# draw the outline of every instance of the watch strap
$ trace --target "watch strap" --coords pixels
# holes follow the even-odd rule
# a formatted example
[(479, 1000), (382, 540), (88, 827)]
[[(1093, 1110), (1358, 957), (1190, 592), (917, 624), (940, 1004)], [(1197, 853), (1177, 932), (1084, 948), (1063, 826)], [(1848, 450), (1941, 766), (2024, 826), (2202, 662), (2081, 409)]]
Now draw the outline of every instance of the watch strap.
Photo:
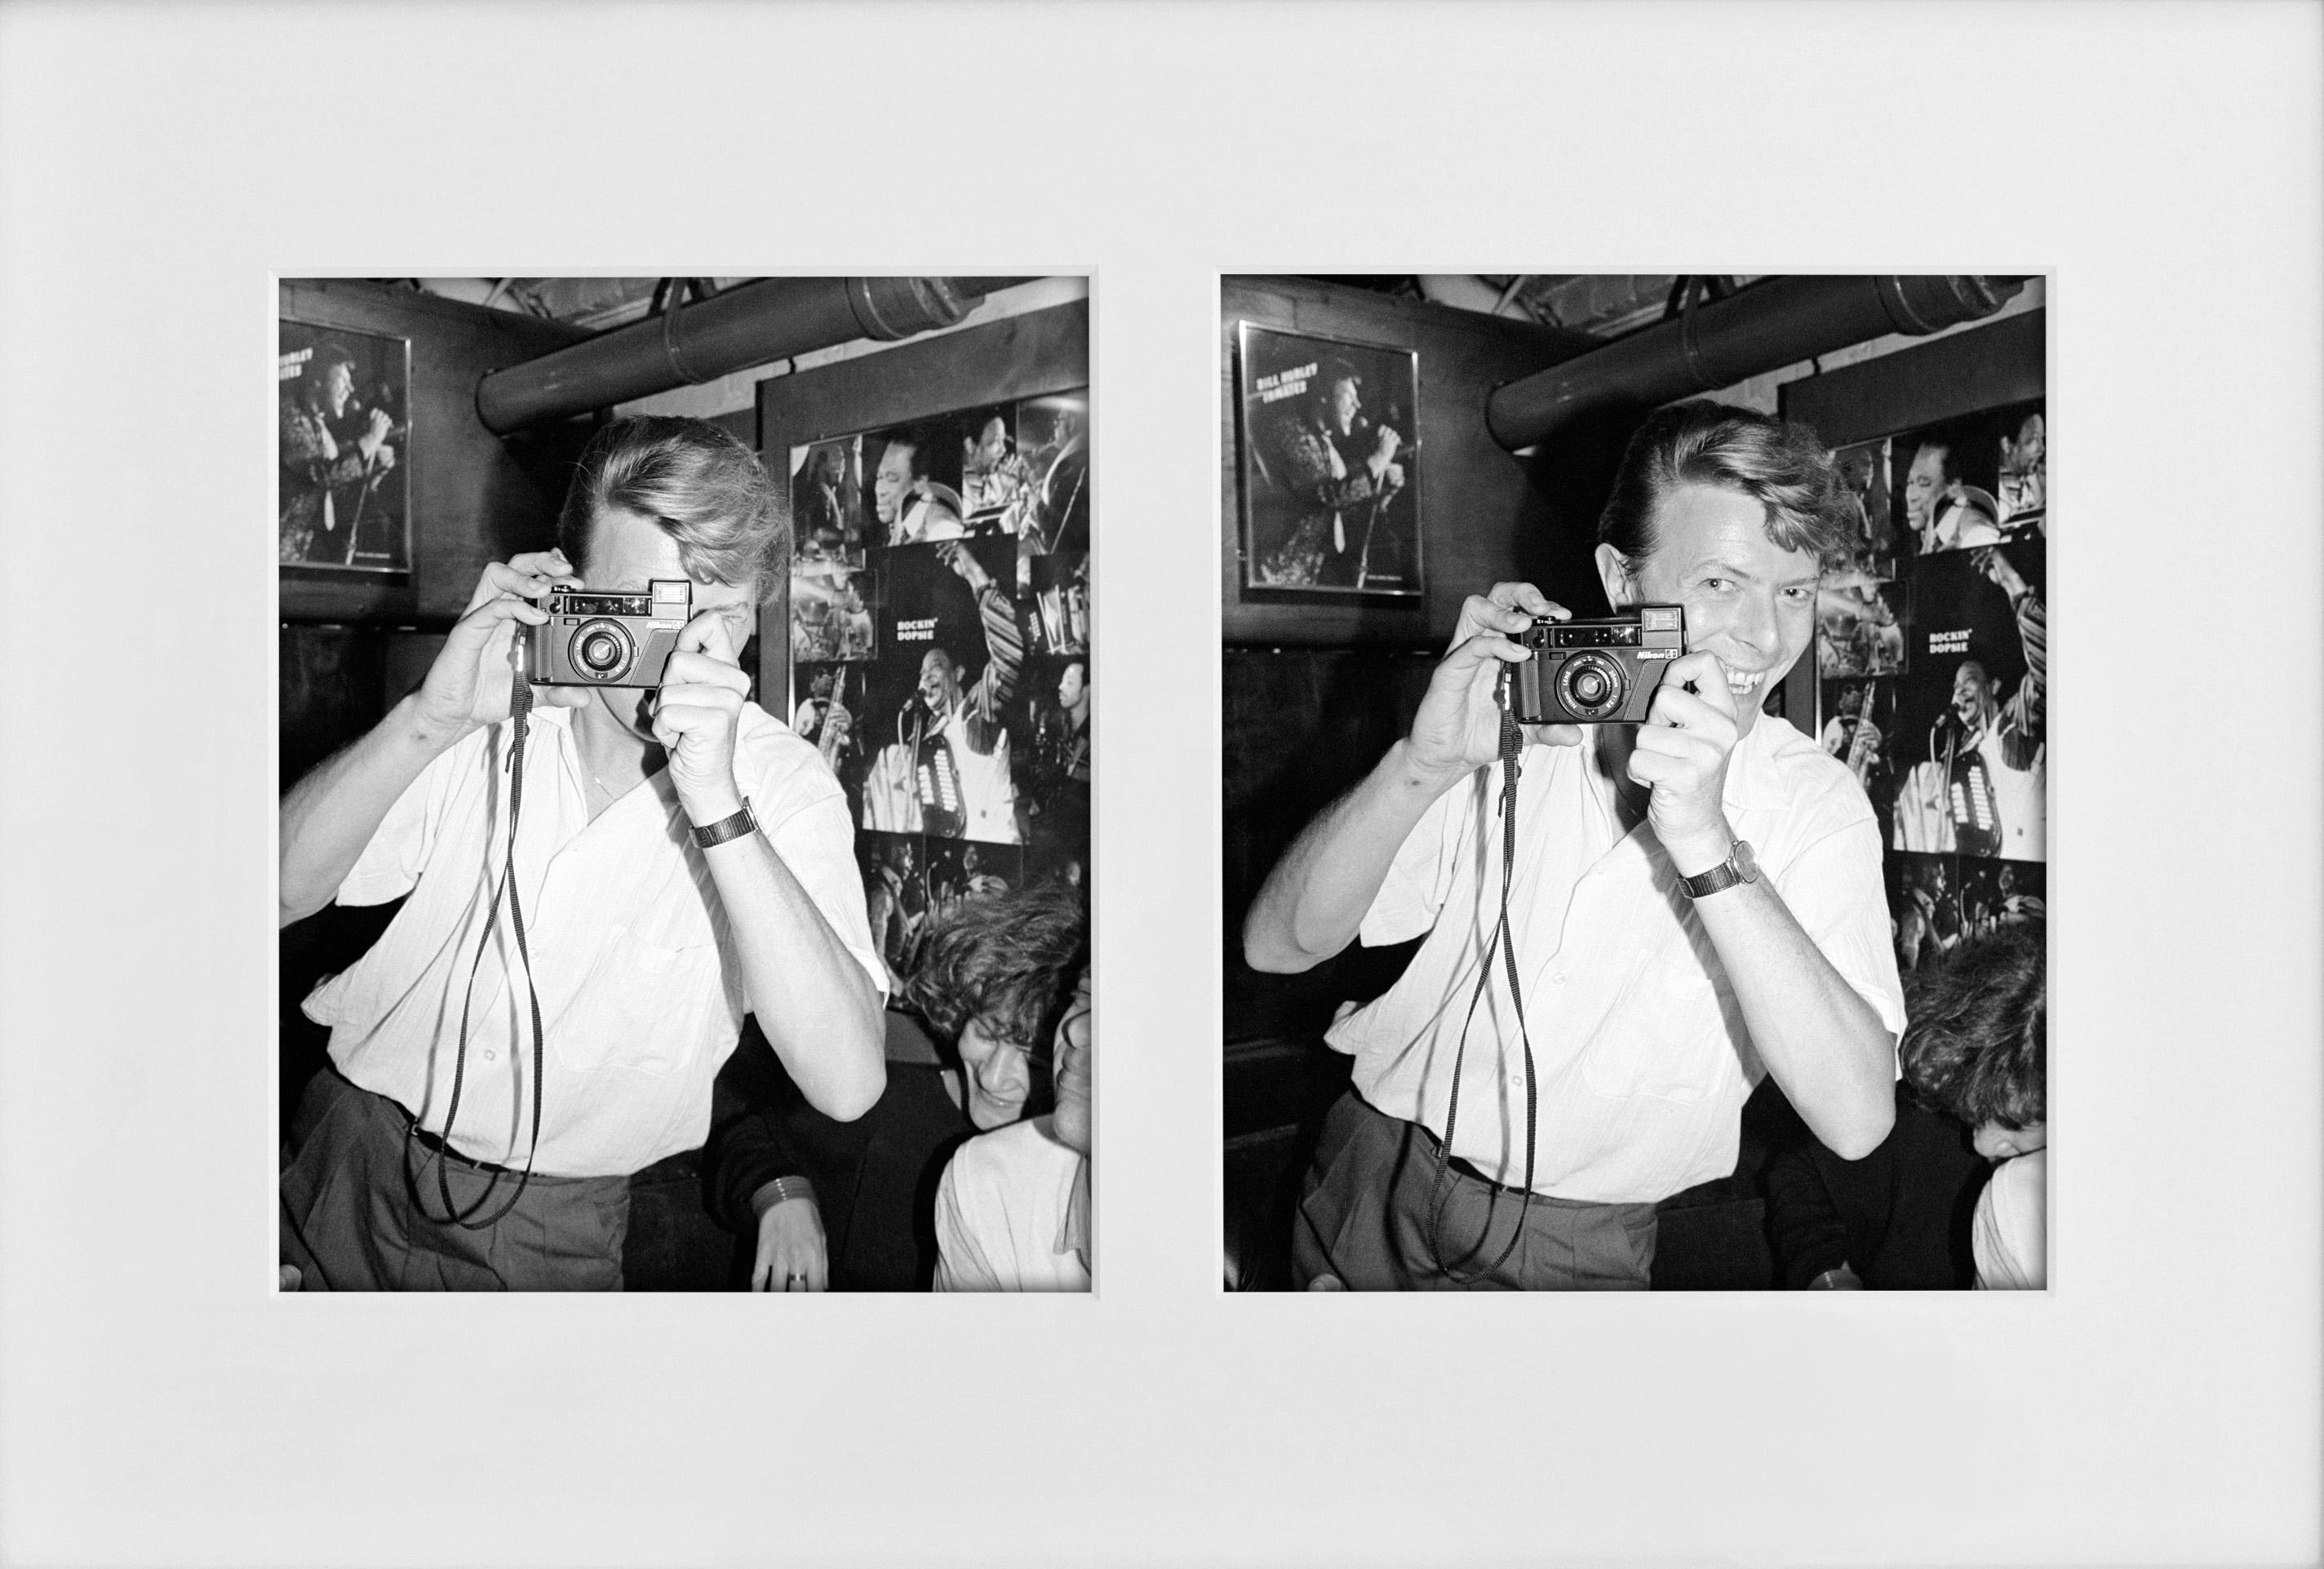
[(695, 826), (691, 829), (694, 841), (698, 847), (707, 849), (757, 831), (758, 826), (747, 800), (736, 813), (711, 824)]
[(1752, 850), (1748, 842), (1737, 839), (1727, 860), (1702, 873), (1679, 879), (1680, 887), (1692, 899), (1700, 899), (1739, 883), (1757, 881), (1759, 873)]

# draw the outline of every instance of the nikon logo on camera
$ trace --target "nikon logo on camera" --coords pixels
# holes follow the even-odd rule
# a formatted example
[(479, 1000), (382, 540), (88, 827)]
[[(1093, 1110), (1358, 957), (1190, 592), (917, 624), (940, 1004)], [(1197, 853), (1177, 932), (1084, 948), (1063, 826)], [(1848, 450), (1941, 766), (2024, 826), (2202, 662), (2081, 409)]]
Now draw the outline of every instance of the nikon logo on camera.
[(1576, 618), (1563, 622), (1540, 617), (1517, 638), (1535, 657), (1514, 669), (1508, 688), (1514, 715), (1521, 725), (1641, 723), (1668, 663), (1684, 651), (1683, 608), (1673, 605), (1644, 605), (1607, 618)]

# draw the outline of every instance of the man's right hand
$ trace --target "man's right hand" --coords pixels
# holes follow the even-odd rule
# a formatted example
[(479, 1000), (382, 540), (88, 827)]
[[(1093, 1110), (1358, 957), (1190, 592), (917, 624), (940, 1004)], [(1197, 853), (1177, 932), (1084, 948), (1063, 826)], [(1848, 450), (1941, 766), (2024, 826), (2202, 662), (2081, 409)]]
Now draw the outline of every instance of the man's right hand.
[[(538, 604), (555, 586), (579, 587), (580, 581), (559, 549), (515, 556), (508, 562), (489, 564), (480, 577), (466, 612), (454, 627), (416, 695), (420, 725), (446, 748), (476, 729), (509, 718), (513, 678), (522, 665), (514, 650), (518, 626), (546, 623), (549, 613)], [(544, 687), (536, 691), (537, 703), (578, 708), (590, 700), (586, 688)]]
[[(1407, 744), (1413, 765), (1450, 782), (1499, 757), (1501, 708), (1496, 691), (1502, 667), (1524, 662), (1531, 654), (1513, 639), (1540, 615), (1564, 621), (1571, 613), (1546, 599), (1531, 583), (1504, 583), (1465, 602), (1447, 654), (1435, 669), (1415, 718)], [(1527, 743), (1572, 745), (1583, 739), (1578, 725), (1526, 726)]]
[[(1401, 445), (1401, 434), (1392, 427), (1383, 424), (1379, 427), (1374, 451), (1366, 458), (1366, 463), (1376, 482), (1385, 483), (1388, 473)], [(1401, 485), (1400, 473), (1396, 484)]]

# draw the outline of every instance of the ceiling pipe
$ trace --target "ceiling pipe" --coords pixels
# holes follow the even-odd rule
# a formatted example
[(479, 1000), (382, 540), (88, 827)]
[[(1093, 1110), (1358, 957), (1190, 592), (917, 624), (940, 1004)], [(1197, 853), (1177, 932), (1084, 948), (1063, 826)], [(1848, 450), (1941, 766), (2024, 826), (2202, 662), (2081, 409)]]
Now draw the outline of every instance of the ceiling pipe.
[(2024, 277), (1922, 275), (1887, 276), (1793, 275), (1766, 279), (1718, 300), (1690, 304), (1678, 317), (1493, 390), (1487, 400), (1487, 426), (1497, 443), (1512, 451), (1534, 445), (1585, 410), (1619, 402), (1647, 409), (1887, 334), (1922, 336), (1991, 315), (2023, 289)]
[(486, 428), (500, 435), (857, 339), (898, 340), (958, 323), (991, 291), (1031, 280), (1021, 278), (771, 278), (743, 284), (481, 377), (475, 395), (477, 411)]

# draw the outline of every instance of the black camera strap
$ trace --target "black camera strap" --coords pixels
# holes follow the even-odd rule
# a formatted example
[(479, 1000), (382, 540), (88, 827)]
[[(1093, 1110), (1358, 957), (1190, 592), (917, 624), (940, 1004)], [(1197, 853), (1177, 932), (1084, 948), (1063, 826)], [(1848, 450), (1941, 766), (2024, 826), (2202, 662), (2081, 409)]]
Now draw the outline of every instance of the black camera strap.
[[(1523, 1235), (1533, 1194), (1538, 1102), (1536, 1067), (1525, 1020), (1508, 912), (1516, 841), (1517, 796), (1523, 734), (1508, 702), (1508, 667), (1504, 667), (1499, 695), (1501, 701), (1499, 759), (1503, 773), (1500, 810), (1503, 825), (1502, 880), (1498, 923), (1488, 941), (1477, 987), (1465, 1017), (1454, 1060), (1445, 1126), (1436, 1148), (1427, 1241), (1431, 1257), (1438, 1270), (1455, 1284), (1469, 1287), (1490, 1276), (1506, 1261)], [(1494, 1185), (1478, 1239), (1449, 1265), (1443, 1255), (1442, 1227), (1449, 1160), (1456, 1126), (1462, 1066), (1469, 1028), (1491, 981), (1495, 946), (1499, 946), (1519, 1028), (1525, 1064), (1526, 1100), (1526, 1151), (1523, 1195), (1518, 1216), (1507, 1241), (1489, 1264), (1470, 1273), (1462, 1271), (1487, 1243), (1502, 1189)]]
[[(502, 873), (496, 881), (464, 994), (454, 1078), (438, 1149), (431, 1149), (417, 1172), (411, 1167), (410, 1148), (420, 1131), (417, 1117), (406, 1125), (405, 1169), (408, 1192), (424, 1217), (437, 1224), (454, 1224), (471, 1231), (487, 1230), (512, 1210), (530, 1179), (541, 1122), (544, 1030), (525, 932), (513, 863), (521, 814), (524, 752), (532, 693), (525, 673), (520, 670), (513, 678), (512, 692), (508, 832)], [(446, 1163), (461, 1097), (474, 983), (496, 928), (502, 893), (507, 895), (519, 954), (524, 968), (532, 1025), (533, 1050), (531, 1140), (525, 1166), (508, 1198), (488, 1216), (475, 1218), (493, 1196), (506, 1171), (494, 1168), (483, 1192), (465, 1212), (460, 1209), (451, 1192)], [(437, 1166), (437, 1186), (446, 1213), (441, 1216), (429, 1214), (418, 1181), (430, 1161)]]

